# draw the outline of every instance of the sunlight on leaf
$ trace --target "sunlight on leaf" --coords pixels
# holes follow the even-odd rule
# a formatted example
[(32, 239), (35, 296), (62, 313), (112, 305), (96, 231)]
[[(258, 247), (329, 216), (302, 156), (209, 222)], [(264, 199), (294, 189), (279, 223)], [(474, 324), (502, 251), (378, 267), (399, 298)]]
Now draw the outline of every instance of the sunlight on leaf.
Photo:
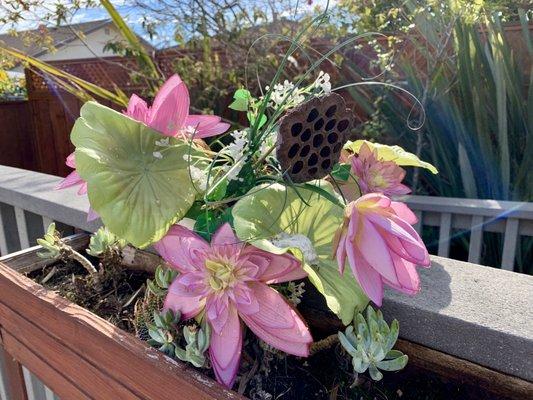
[[(233, 214), (235, 230), (239, 238), (250, 242), (261, 249), (275, 253), (282, 253), (289, 250), (302, 261), (303, 253), (297, 248), (281, 248), (276, 246), (269, 240), (284, 232), (290, 235), (301, 234), (309, 238), (318, 256), (318, 265), (311, 265), (304, 260), (304, 269), (308, 272), (310, 280), (324, 296), (329, 308), (347, 325), (352, 319), (355, 312), (359, 312), (369, 303), (350, 271), (346, 270), (344, 277), (340, 275), (336, 262), (332, 257), (332, 240), (343, 219), (343, 209), (334, 204), (316, 192), (303, 188), (298, 189), (300, 194), (310, 206), (306, 206), (294, 189), (280, 184), (264, 184), (253, 189), (233, 207)], [(317, 181), (313, 183), (333, 195), (333, 187), (327, 181)]]
[(100, 216), (111, 232), (138, 247), (145, 247), (163, 237), (171, 225), (186, 214), (193, 203), (196, 193), (189, 175), (187, 157), (189, 150), (188, 144), (170, 137), (170, 146), (163, 150), (155, 144), (163, 136), (145, 125), (111, 109), (94, 102), (88, 102), (81, 108), (81, 116), (76, 122), (70, 138), (76, 147), (75, 156), (78, 174), (88, 183), (88, 194), (91, 206)]
[(354, 142), (348, 141), (344, 147), (345, 149), (357, 154), (363, 144), (367, 144), (371, 150), (377, 150), (378, 156), (382, 161), (394, 161), (397, 165), (404, 166), (412, 166), (426, 168), (434, 174), (438, 174), (438, 171), (432, 164), (422, 161), (414, 154), (406, 151), (401, 147), (396, 145), (392, 146), (375, 143), (364, 140), (358, 140)]

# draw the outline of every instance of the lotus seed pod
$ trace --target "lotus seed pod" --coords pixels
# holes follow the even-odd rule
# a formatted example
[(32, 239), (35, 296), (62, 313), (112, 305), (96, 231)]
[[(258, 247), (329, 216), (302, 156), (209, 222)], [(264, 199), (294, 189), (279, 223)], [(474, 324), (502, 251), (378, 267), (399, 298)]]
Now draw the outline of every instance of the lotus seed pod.
[(295, 183), (300, 183), (325, 177), (331, 172), (334, 166), (339, 160), (342, 148), (348, 139), (349, 133), (353, 125), (354, 118), (352, 112), (347, 108), (344, 100), (339, 94), (331, 93), (325, 96), (316, 97), (300, 105), (289, 112), (281, 119), (278, 134), (276, 147), (277, 157), (284, 173)]

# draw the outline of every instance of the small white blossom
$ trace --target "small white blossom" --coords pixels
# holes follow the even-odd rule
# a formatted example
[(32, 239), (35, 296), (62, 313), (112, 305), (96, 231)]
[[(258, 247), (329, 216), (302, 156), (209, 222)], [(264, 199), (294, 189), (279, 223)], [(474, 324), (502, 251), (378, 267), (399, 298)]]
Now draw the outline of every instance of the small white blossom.
[[(282, 104), (285, 101), (284, 105), (290, 107), (297, 105), (304, 101), (305, 97), (300, 93), (298, 89), (294, 89), (295, 87), (293, 83), (286, 80), (281, 84), (276, 84), (273, 89), (270, 99), (269, 104), (272, 108)], [(268, 85), (265, 90), (269, 90)], [(289, 96), (289, 94), (292, 90), (292, 92)]]
[(161, 152), (157, 151), (153, 152), (153, 154), (154, 158), (161, 159), (163, 158), (163, 156)]
[(330, 76), (329, 74), (322, 71), (320, 71), (320, 72), (317, 79), (315, 80), (314, 85), (316, 88), (320, 88), (325, 94), (329, 94), (331, 91), (331, 87)]
[(168, 147), (170, 144), (170, 139), (171, 138), (168, 137), (158, 140), (155, 141), (155, 145), (161, 147)]
[(225, 154), (232, 158), (235, 164), (229, 165), (225, 165), (222, 169), (225, 173), (229, 172), (227, 177), (228, 181), (236, 180), (241, 170), (245, 163), (245, 151), (248, 144), (248, 132), (245, 130), (236, 130), (231, 133), (231, 135), (233, 138), (233, 142), (224, 147), (221, 151), (222, 154)]
[(194, 166), (190, 166), (189, 169), (190, 175), (193, 182), (199, 190), (204, 191), (207, 189), (207, 173), (199, 168), (198, 168)]

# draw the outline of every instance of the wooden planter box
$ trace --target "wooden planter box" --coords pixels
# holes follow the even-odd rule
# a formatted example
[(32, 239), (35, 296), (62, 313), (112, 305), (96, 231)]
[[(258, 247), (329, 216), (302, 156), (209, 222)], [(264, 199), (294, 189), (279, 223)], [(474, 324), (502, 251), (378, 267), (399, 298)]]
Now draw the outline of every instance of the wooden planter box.
[[(26, 272), (42, 267), (45, 263), (36, 256), (37, 249), (33, 248), (17, 253), (0, 263), (0, 346), (8, 354), (7, 373), (12, 400), (26, 400), (21, 364), (25, 366), (63, 400), (95, 399), (99, 400), (160, 399), (176, 400), (217, 399), (243, 399), (237, 394), (227, 390), (214, 381), (182, 363), (174, 361), (132, 335), (121, 330), (103, 319), (48, 290), (18, 272)], [(85, 235), (74, 239), (81, 243), (88, 240)]]
[[(172, 360), (132, 335), (116, 327), (103, 319), (48, 290), (20, 273), (40, 269), (48, 263), (36, 257), (37, 246), (3, 258), (0, 263), (0, 351), (4, 352), (11, 400), (27, 400), (21, 366), (22, 364), (63, 400), (74, 400), (92, 399), (102, 400), (155, 399), (159, 400), (244, 399), (241, 395), (224, 388), (216, 382), (180, 362)], [(446, 378), (457, 379), (484, 387), (507, 398), (525, 399), (533, 393), (533, 384), (411, 342), (399, 340), (397, 347), (408, 354), (412, 365), (436, 372)], [(316, 330), (335, 331), (337, 323), (324, 312), (316, 309), (302, 311), (310, 323)], [(84, 248), (88, 242), (88, 236), (84, 234), (68, 238), (74, 248)]]

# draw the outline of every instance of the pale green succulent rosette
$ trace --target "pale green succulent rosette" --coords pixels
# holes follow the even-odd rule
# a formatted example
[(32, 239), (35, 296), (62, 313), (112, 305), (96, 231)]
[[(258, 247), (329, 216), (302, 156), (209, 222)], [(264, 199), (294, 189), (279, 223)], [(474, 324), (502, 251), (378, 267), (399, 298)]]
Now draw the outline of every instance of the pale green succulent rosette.
[[(234, 227), (238, 237), (264, 250), (279, 254), (290, 251), (301, 260), (304, 268), (313, 284), (325, 298), (328, 306), (342, 321), (346, 325), (350, 323), (355, 313), (362, 311), (368, 303), (368, 299), (348, 269), (341, 276), (336, 260), (332, 258), (332, 242), (336, 231), (343, 221), (343, 209), (327, 198), (312, 190), (298, 188), (298, 194), (294, 188), (275, 183), (257, 186), (235, 204), (233, 208)], [(303, 235), (309, 239), (318, 259), (311, 261), (305, 257), (301, 247), (281, 247), (271, 243), (282, 233), (293, 235)], [(312, 183), (331, 195), (335, 196), (332, 185), (322, 180)]]
[(191, 206), (197, 193), (189, 173), (189, 159), (194, 160), (198, 153), (185, 142), (171, 137), (166, 137), (145, 125), (109, 108), (94, 102), (88, 102), (81, 108), (81, 116), (76, 122), (71, 134), (71, 140), (76, 147), (75, 154), (76, 168), (79, 174), (88, 184), (88, 195), (91, 206), (100, 216), (104, 224), (112, 233), (138, 247), (143, 248), (162, 238), (173, 223), (184, 216)]
[(401, 166), (406, 166), (421, 167), (427, 169), (434, 174), (439, 173), (436, 167), (429, 163), (421, 160), (414, 154), (406, 151), (402, 147), (395, 145), (391, 146), (367, 141), (365, 140), (358, 140), (354, 142), (348, 141), (344, 147), (344, 148), (358, 154), (361, 147), (364, 143), (373, 151), (377, 151), (377, 158), (383, 161), (392, 161)]

